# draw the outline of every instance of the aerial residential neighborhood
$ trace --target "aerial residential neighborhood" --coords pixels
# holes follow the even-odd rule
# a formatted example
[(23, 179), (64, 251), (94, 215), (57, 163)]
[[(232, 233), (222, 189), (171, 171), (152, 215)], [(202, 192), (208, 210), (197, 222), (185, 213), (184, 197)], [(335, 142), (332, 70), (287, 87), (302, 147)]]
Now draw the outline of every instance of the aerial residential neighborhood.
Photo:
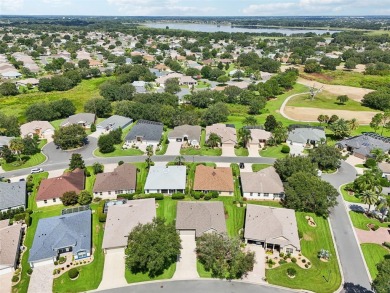
[(341, 1), (308, 1), (268, 3), (262, 0), (249, 4), (244, 1), (122, 1), (67, 1), (0, 1), (0, 206), (0, 293), (88, 292), (238, 292), (390, 293), (390, 19), (384, 4)]

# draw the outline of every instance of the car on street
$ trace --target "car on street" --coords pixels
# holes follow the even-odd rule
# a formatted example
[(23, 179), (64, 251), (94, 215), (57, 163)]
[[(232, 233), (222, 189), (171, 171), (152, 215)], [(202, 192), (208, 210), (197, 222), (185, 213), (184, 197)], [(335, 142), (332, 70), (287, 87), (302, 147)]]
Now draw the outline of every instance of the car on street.
[(32, 169), (31, 170), (31, 174), (33, 174), (40, 173), (44, 171), (42, 168), (34, 168)]

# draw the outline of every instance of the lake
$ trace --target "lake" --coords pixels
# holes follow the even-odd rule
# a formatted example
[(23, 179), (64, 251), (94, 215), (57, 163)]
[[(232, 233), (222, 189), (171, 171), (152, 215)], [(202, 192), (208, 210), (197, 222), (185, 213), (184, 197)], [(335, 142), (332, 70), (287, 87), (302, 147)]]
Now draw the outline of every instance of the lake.
[(223, 25), (219, 26), (211, 24), (183, 23), (170, 23), (145, 23), (144, 25), (148, 27), (155, 28), (166, 28), (167, 25), (171, 29), (176, 29), (193, 31), (208, 32), (219, 32), (219, 31), (231, 33), (239, 32), (244, 33), (244, 32), (257, 33), (280, 33), (288, 35), (299, 33), (307, 33), (311, 32), (321, 34), (328, 32), (332, 34), (339, 31), (333, 31), (313, 29), (305, 29), (273, 28), (242, 28), (232, 27), (227, 25)]

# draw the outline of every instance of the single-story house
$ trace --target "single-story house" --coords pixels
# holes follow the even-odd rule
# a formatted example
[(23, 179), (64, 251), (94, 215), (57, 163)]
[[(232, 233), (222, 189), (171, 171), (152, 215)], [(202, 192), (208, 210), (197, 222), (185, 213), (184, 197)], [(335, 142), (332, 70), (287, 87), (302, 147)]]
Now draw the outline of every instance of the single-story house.
[(305, 145), (310, 144), (315, 146), (316, 145), (321, 144), (325, 142), (326, 138), (325, 132), (323, 128), (303, 127), (299, 127), (292, 129), (288, 134), (287, 142), (291, 144), (296, 144)]
[(3, 146), (8, 146), (9, 148), (10, 142), (11, 140), (15, 138), (14, 137), (0, 136), (0, 148), (5, 147)]
[(18, 87), (21, 86), (28, 86), (29, 84), (33, 87), (37, 86), (39, 83), (39, 79), (33, 78), (26, 78), (28, 79), (18, 80), (16, 83), (16, 84)]
[(9, 71), (1, 73), (2, 78), (7, 79), (16, 79), (21, 77), (23, 75), (16, 71)]
[(176, 228), (181, 235), (194, 235), (195, 237), (199, 237), (206, 233), (214, 232), (220, 234), (227, 232), (225, 218), (224, 207), (222, 202), (192, 202), (178, 201), (177, 207)]
[(283, 184), (279, 176), (276, 172), (273, 166), (264, 169), (257, 172), (242, 172), (240, 178), (241, 176), (241, 182), (243, 197), (248, 199), (273, 200), (281, 200), (284, 196), (284, 189)]
[(42, 139), (51, 139), (54, 134), (54, 127), (47, 121), (31, 121), (20, 126), (21, 136), (24, 137), (32, 137), (35, 135)]
[(194, 146), (200, 146), (201, 128), (200, 126), (188, 125), (182, 125), (180, 126), (176, 126), (170, 133), (169, 131), (168, 137), (169, 141), (173, 142), (177, 141), (178, 142), (186, 142), (191, 145)]
[(68, 126), (73, 124), (77, 124), (82, 126), (85, 128), (91, 128), (91, 126), (94, 122), (95, 124), (96, 116), (96, 115), (92, 113), (80, 113), (70, 116), (65, 120), (61, 123), (61, 127)]
[(125, 139), (127, 146), (138, 142), (142, 143), (146, 143), (149, 145), (156, 145), (160, 142), (163, 132), (163, 124), (159, 122), (144, 120), (138, 120), (136, 124), (135, 124), (127, 135)]
[(96, 175), (96, 179), (93, 190), (94, 197), (100, 197), (104, 199), (117, 198), (117, 194), (127, 194), (134, 193), (136, 189), (137, 175), (137, 169), (134, 165), (130, 164), (123, 164), (115, 168), (113, 172), (101, 173)]
[(47, 179), (43, 179), (39, 187), (36, 198), (37, 206), (40, 207), (61, 204), (60, 197), (66, 192), (74, 191), (78, 194), (85, 189), (85, 175), (84, 170), (80, 169), (75, 169), (74, 171), (65, 173), (61, 176)]
[(220, 123), (218, 123), (206, 127), (206, 141), (207, 141), (211, 133), (214, 133), (218, 135), (221, 139), (222, 144), (233, 145), (233, 146), (237, 144), (237, 136), (235, 127), (233, 126), (228, 125)]
[(248, 204), (246, 210), (244, 238), (246, 243), (252, 243), (260, 245), (267, 249), (275, 250), (286, 253), (294, 254), (298, 254), (301, 250), (296, 219), (295, 215), (295, 211), (291, 209), (279, 208)]
[(26, 181), (19, 181), (11, 183), (4, 182), (0, 182), (0, 212), (2, 212), (10, 209), (14, 209), (22, 207), (26, 207)]
[(121, 128), (123, 129), (132, 123), (134, 121), (130, 118), (118, 115), (113, 115), (103, 121), (96, 126), (96, 132), (103, 134), (104, 133)]
[(202, 192), (217, 191), (220, 195), (225, 196), (232, 196), (234, 193), (234, 181), (233, 174), (231, 168), (227, 167), (215, 167), (205, 166), (201, 164), (196, 167), (193, 190)]
[(161, 85), (165, 85), (165, 83), (167, 80), (172, 78), (176, 78), (180, 79), (183, 75), (184, 74), (173, 72), (171, 73), (169, 73), (165, 75), (159, 77), (154, 81), (157, 83)]
[(29, 253), (29, 257), (28, 261), (31, 267), (34, 267), (51, 263), (58, 259), (62, 253), (72, 253), (75, 261), (91, 256), (92, 244), (91, 233), (92, 229), (91, 222), (91, 210), (84, 210), (86, 211), (75, 212), (54, 217), (39, 219), (32, 246)]
[(347, 150), (347, 151), (352, 153), (353, 155), (362, 159), (373, 157), (373, 154), (370, 153), (374, 149), (382, 149), (386, 153), (388, 153), (390, 149), (390, 138), (384, 137), (379, 135), (375, 133), (364, 133), (364, 134), (345, 139), (336, 143), (336, 146), (341, 149)]
[(109, 250), (113, 251), (117, 249), (123, 250), (127, 245), (127, 238), (129, 234), (133, 229), (133, 228), (139, 224), (143, 224), (150, 223), (156, 216), (156, 210), (155, 199), (140, 199), (138, 200), (132, 200), (120, 205), (113, 205), (108, 207), (107, 215), (102, 247), (106, 253)]
[(23, 229), (21, 224), (14, 223), (13, 225), (9, 226), (9, 219), (0, 221), (0, 275), (10, 273), (17, 269), (20, 252), (20, 248), (22, 244)]
[(197, 85), (197, 81), (195, 79), (190, 76), (183, 76), (179, 78), (179, 83), (180, 85), (195, 86)]
[(250, 130), (251, 134), (251, 138), (249, 142), (250, 145), (262, 146), (266, 145), (266, 144), (271, 137), (272, 135), (272, 133), (267, 131), (263, 129), (256, 128), (250, 129), (252, 128), (247, 128)]
[(184, 193), (186, 186), (186, 166), (151, 166), (147, 177), (144, 189), (146, 193), (157, 193), (170, 194), (178, 192)]

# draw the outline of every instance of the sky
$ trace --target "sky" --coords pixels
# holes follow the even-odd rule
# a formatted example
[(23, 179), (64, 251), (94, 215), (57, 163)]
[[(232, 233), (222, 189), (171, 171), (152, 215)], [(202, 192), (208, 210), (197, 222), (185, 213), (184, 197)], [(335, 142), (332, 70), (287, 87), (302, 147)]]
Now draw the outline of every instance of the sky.
[(332, 15), (390, 15), (390, 0), (0, 0), (0, 15), (96, 15), (119, 16), (267, 16)]

